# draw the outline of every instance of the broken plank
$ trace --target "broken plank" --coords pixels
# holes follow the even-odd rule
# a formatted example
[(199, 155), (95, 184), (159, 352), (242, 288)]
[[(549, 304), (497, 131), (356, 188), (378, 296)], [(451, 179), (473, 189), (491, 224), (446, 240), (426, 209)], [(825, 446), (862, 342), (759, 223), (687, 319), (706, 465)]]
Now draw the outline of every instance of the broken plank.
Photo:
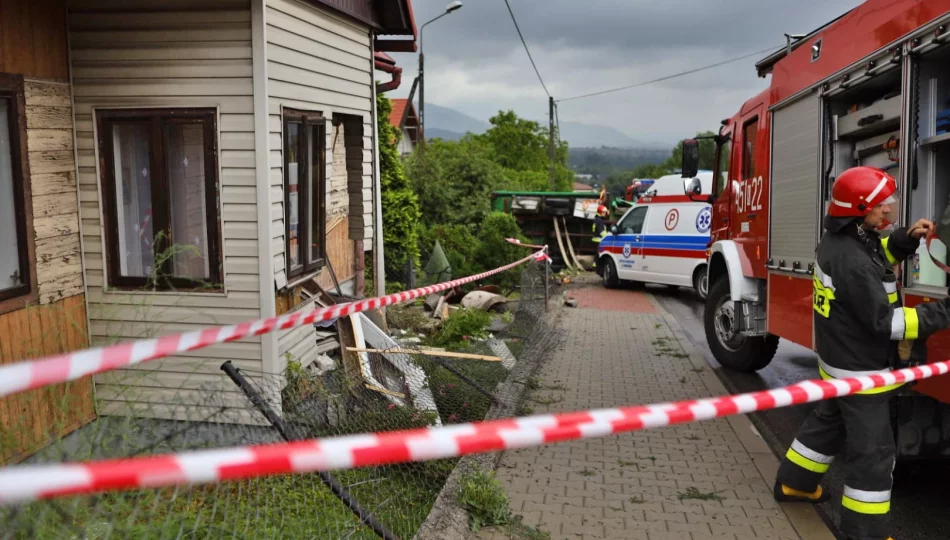
[(443, 351), (438, 351), (410, 349), (370, 349), (366, 348), (346, 347), (349, 352), (366, 353), (399, 354), (409, 354), (444, 357), (466, 359), (496, 362), (500, 362), (501, 358), (497, 356), (480, 355), (474, 354)]

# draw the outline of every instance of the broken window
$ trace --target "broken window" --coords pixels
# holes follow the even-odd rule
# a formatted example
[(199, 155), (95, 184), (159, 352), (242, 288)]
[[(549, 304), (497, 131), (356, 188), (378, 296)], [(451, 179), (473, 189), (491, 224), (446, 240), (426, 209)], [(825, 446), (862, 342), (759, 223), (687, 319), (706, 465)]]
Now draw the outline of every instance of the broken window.
[(284, 109), (284, 171), (286, 262), (288, 278), (318, 270), (323, 265), (325, 256), (326, 142), (326, 120), (319, 113), (295, 111)]
[(104, 165), (103, 182), (109, 283), (116, 286), (154, 286), (161, 289), (180, 288), (219, 287), (222, 282), (215, 149), (215, 111), (210, 109), (162, 109), (158, 110), (132, 110), (98, 111), (100, 156)]

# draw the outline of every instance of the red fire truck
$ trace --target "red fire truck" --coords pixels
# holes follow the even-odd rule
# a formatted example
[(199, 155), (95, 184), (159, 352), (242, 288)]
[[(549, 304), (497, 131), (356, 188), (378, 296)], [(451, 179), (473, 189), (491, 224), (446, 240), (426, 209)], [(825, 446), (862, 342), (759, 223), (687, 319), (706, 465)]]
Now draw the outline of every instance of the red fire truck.
[[(761, 77), (771, 76), (770, 87), (745, 103), (736, 115), (723, 121), (718, 135), (713, 194), (707, 198), (687, 192), (695, 200), (703, 199), (713, 204), (713, 220), (708, 257), (709, 292), (705, 312), (705, 330), (711, 351), (723, 366), (746, 373), (762, 369), (773, 359), (780, 337), (813, 349), (812, 271), (824, 213), (835, 177), (850, 166), (867, 165), (882, 168), (899, 180), (903, 224), (923, 217), (936, 221), (944, 214), (950, 192), (950, 0), (870, 0), (808, 35), (789, 37), (788, 45), (755, 65)], [(893, 407), (900, 456), (950, 455), (950, 376), (924, 381), (904, 389)], [(907, 306), (946, 296), (949, 276), (932, 263), (924, 245), (902, 268), (901, 286)], [(950, 359), (950, 330), (928, 339), (928, 361)], [(694, 176), (698, 159), (697, 141), (684, 142), (683, 176)], [(946, 263), (945, 247), (933, 254)]]

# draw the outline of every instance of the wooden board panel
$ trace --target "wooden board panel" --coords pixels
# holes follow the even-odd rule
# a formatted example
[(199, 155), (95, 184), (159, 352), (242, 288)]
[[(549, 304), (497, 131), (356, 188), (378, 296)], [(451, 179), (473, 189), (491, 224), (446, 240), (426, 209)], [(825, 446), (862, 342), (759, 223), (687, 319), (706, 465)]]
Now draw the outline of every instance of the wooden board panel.
[[(356, 266), (354, 248), (354, 243), (350, 239), (346, 220), (337, 221), (336, 226), (327, 233), (327, 257), (332, 266), (338, 280), (341, 284), (354, 276)], [(324, 268), (318, 276), (317, 281), (325, 290), (336, 289), (328, 268)]]
[[(91, 378), (87, 378), (67, 384), (38, 389), (0, 399), (0, 432), (4, 433), (0, 445), (0, 463), (19, 461), (57, 437), (65, 435), (95, 418)], [(46, 305), (36, 306), (0, 315), (0, 364), (9, 364), (26, 359), (86, 348), (88, 344), (84, 296), (80, 294)]]
[(49, 78), (64, 80), (68, 79), (65, 3), (61, 0), (32, 0), (28, 2), (20, 0), (0, 0), (0, 72), (24, 74), (25, 76)]

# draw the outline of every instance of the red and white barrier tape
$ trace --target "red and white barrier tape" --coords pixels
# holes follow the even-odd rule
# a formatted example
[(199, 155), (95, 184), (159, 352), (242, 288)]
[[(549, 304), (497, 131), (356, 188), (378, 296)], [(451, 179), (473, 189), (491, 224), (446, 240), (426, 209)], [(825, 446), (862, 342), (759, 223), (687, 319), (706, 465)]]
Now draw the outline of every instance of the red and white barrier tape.
[(207, 483), (279, 474), (326, 471), (455, 457), (482, 452), (529, 447), (561, 441), (601, 437), (613, 434), (686, 423), (788, 406), (849, 395), (862, 390), (928, 378), (950, 372), (950, 360), (937, 363), (851, 379), (805, 381), (783, 388), (731, 396), (660, 404), (526, 417), (386, 433), (365, 434), (297, 442), (188, 452), (161, 456), (66, 464), (16, 466), (0, 469), (0, 504), (10, 504), (60, 496), (115, 490)]
[(515, 238), (506, 238), (506, 241), (512, 244), (527, 248), (547, 250), (547, 246), (528, 244), (522, 243), (519, 239)]
[(508, 270), (530, 261), (539, 261), (537, 254), (532, 254), (515, 262), (483, 273), (435, 285), (383, 296), (260, 320), (222, 327), (213, 327), (202, 330), (119, 344), (107, 347), (93, 348), (0, 367), (0, 398), (44, 386), (71, 381), (90, 375), (161, 358), (170, 355), (202, 349), (214, 345), (280, 330), (286, 330), (321, 321), (330, 322), (342, 317), (376, 308), (400, 303), (476, 281)]

